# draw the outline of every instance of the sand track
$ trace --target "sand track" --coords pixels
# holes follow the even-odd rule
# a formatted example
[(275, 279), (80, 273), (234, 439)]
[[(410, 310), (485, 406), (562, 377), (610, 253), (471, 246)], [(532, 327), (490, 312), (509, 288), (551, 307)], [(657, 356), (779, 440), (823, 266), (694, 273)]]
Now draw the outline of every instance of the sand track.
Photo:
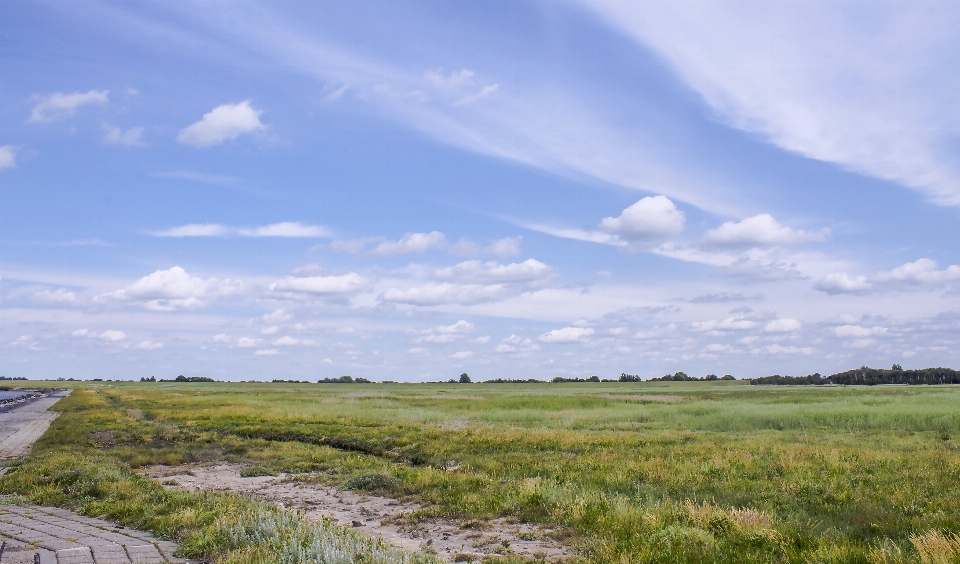
[(503, 519), (481, 522), (458, 523), (453, 521), (433, 521), (414, 525), (406, 524), (400, 517), (422, 508), (416, 504), (379, 496), (361, 495), (320, 484), (297, 482), (289, 475), (253, 477), (240, 477), (240, 470), (245, 466), (236, 464), (223, 464), (214, 466), (149, 467), (142, 471), (167, 486), (196, 490), (223, 491), (248, 495), (260, 500), (287, 508), (303, 510), (311, 518), (328, 517), (367, 536), (378, 537), (388, 544), (407, 551), (418, 551), (428, 547), (448, 561), (479, 561), (485, 556), (510, 553), (553, 561), (560, 561), (571, 555), (571, 551), (550, 537), (552, 531), (520, 523), (509, 523)]

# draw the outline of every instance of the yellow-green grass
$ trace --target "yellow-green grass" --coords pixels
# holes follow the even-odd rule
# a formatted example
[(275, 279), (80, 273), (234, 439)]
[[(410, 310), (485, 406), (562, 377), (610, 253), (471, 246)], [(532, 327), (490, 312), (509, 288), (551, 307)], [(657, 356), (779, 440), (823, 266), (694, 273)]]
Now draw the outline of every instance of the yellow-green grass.
[[(342, 384), (84, 384), (60, 406), (65, 412), (36, 446), (36, 456), (70, 450), (95, 451), (133, 466), (226, 460), (254, 463), (275, 471), (303, 473), (303, 479), (350, 485), (360, 484), (384, 494), (420, 500), (427, 508), (411, 518), (450, 517), (464, 519), (505, 517), (557, 527), (588, 562), (920, 562), (929, 546), (954, 546), (937, 540), (960, 533), (960, 386), (764, 387), (723, 383), (350, 385)], [(945, 554), (943, 562), (960, 562), (960, 551)]]

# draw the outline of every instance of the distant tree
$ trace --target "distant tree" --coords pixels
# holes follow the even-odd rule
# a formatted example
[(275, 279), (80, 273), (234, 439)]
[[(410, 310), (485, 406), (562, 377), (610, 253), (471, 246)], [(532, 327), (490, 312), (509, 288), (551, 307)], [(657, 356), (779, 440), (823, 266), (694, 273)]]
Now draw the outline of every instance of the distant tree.
[(903, 369), (901, 365), (899, 364), (893, 364), (891, 370), (894, 371), (903, 371)]
[(151, 376), (149, 377), (141, 377), (140, 381), (143, 382), (156, 382), (156, 378), (155, 376)]
[(622, 373), (619, 378), (619, 382), (640, 382), (641, 380), (640, 375), (633, 375), (625, 373)]
[(735, 380), (735, 379), (732, 375), (728, 374), (726, 374), (720, 379), (723, 380), (727, 380), (727, 381), (731, 380)]
[(471, 383), (471, 379), (467, 373), (462, 373), (459, 378), (459, 383), (468, 384), (466, 383)]
[(703, 379), (706, 381), (715, 381), (720, 379), (714, 374), (709, 374)]

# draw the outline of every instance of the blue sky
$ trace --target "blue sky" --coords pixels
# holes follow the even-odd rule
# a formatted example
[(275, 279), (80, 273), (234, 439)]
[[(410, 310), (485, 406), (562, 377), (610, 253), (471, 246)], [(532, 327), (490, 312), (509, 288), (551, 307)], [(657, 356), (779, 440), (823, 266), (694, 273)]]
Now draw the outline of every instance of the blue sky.
[(859, 366), (960, 367), (960, 77), (960, 8), (953, 2), (147, 2), (28, 2), (3, 0), (0, 44), (0, 371), (9, 376), (95, 378), (207, 375), (222, 379), (313, 379), (344, 374), (405, 381), (448, 379), (466, 371), (475, 379), (670, 373), (756, 375), (830, 373)]

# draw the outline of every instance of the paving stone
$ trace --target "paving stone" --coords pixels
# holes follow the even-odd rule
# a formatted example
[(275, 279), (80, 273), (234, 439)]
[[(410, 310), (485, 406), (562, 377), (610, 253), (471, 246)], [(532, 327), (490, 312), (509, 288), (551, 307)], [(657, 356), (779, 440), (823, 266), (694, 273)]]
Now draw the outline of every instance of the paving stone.
[(131, 562), (135, 564), (146, 564), (161, 563), (165, 560), (154, 545), (149, 544), (135, 546), (129, 545), (126, 548), (128, 556)]
[(79, 547), (62, 550), (58, 550), (56, 553), (58, 564), (96, 564), (92, 554), (88, 547)]

